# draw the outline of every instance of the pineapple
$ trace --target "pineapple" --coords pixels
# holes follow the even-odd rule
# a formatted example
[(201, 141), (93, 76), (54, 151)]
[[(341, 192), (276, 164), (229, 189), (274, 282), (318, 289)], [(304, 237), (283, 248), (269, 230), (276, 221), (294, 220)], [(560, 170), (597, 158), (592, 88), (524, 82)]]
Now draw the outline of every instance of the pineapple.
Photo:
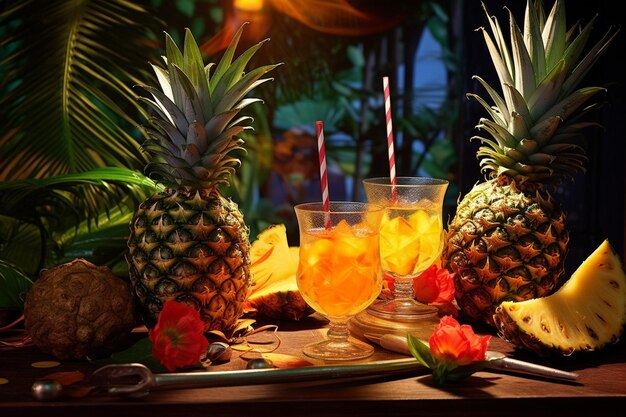
[(581, 29), (579, 25), (566, 29), (564, 1), (556, 0), (547, 18), (541, 4), (529, 0), (526, 6), (523, 34), (510, 14), (510, 40), (508, 44), (497, 20), (486, 11), (493, 38), (484, 28), (482, 31), (501, 84), (502, 96), (480, 77), (475, 77), (486, 90), (494, 106), (476, 94), (468, 94), (484, 107), (489, 117), (481, 119), (478, 125), (487, 135), (474, 137), (482, 142), (477, 155), (487, 180), (474, 186), (458, 205), (454, 218), (448, 224), (447, 242), (443, 252), (443, 265), (455, 274), (456, 299), (466, 319), (493, 325), (494, 308), (506, 300), (518, 301), (545, 296), (554, 290), (563, 272), (569, 237), (564, 211), (551, 194), (563, 179), (584, 170), (585, 155), (581, 142), (584, 128), (595, 124), (582, 121), (586, 111), (598, 105), (592, 104), (583, 109), (583, 104), (605, 89), (598, 87), (576, 88), (581, 80), (616, 35), (610, 31), (586, 54), (582, 53), (593, 23), (593, 19)]
[(251, 261), (252, 284), (250, 294), (245, 304), (244, 310), (252, 315), (275, 319), (290, 320), (299, 320), (312, 314), (314, 310), (305, 302), (299, 290), (296, 277), (299, 257), (299, 247), (289, 247), (286, 228), (284, 224), (277, 224), (269, 227), (260, 233), (257, 238), (251, 245), (250, 257)]
[(564, 285), (553, 294), (546, 297), (519, 302), (504, 301), (497, 309), (494, 318), (502, 336), (519, 347), (531, 350), (543, 356), (552, 353), (559, 353), (569, 355), (575, 352), (598, 350), (608, 344), (617, 342), (626, 323), (626, 275), (619, 258), (606, 239), (578, 268)]
[(146, 128), (148, 138), (143, 148), (152, 158), (146, 170), (164, 185), (164, 190), (143, 202), (132, 219), (127, 258), (136, 301), (146, 326), (151, 327), (155, 324), (162, 307), (167, 300), (175, 300), (193, 306), (199, 311), (206, 331), (230, 329), (242, 314), (250, 283), (249, 229), (236, 203), (221, 194), (220, 186), (229, 186), (231, 178), (240, 162), (232, 153), (242, 149), (243, 141), (236, 135), (251, 128), (252, 117), (236, 117), (244, 107), (261, 99), (245, 97), (251, 90), (270, 79), (261, 77), (278, 65), (261, 66), (244, 74), (244, 68), (263, 42), (253, 46), (233, 60), (234, 54), (243, 30), (243, 25), (235, 35), (217, 66), (211, 63), (204, 66), (200, 51), (190, 31), (186, 30), (182, 54), (169, 34), (165, 34), (166, 48), (165, 67), (153, 66), (161, 89), (144, 86), (153, 98), (141, 97), (157, 114)]

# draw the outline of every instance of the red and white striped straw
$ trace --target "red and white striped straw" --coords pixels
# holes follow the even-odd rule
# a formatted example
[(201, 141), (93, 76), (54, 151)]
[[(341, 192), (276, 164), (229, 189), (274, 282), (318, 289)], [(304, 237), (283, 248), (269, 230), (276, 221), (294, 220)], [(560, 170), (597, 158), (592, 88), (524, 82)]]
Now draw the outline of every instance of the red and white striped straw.
[(320, 177), (322, 194), (323, 208), (327, 215), (325, 221), (326, 230), (331, 228), (330, 209), (330, 202), (328, 186), (327, 168), (325, 150), (324, 142), (323, 121), (317, 121), (316, 123), (317, 141), (320, 171)]
[(392, 121), (391, 107), (390, 96), (389, 79), (386, 75), (383, 79), (384, 101), (385, 107), (387, 140), (388, 148), (388, 153), (390, 174), (390, 178), (392, 186), (392, 201), (394, 204), (397, 200), (397, 191), (395, 187), (397, 183), (396, 176), (395, 155), (394, 150), (394, 143)]

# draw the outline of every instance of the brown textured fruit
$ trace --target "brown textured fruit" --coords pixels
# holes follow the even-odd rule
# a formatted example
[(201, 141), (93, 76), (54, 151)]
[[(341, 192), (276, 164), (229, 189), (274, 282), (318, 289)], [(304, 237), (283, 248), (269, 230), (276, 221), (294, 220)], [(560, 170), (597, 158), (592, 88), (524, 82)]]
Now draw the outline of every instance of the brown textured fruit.
[(114, 275), (108, 267), (95, 265), (83, 259), (77, 259), (43, 271), (26, 296), (24, 308), (25, 326), (32, 337), (35, 345), (41, 350), (64, 360), (79, 360), (107, 355), (123, 347), (128, 341), (130, 333), (137, 323), (130, 285), (125, 281)]

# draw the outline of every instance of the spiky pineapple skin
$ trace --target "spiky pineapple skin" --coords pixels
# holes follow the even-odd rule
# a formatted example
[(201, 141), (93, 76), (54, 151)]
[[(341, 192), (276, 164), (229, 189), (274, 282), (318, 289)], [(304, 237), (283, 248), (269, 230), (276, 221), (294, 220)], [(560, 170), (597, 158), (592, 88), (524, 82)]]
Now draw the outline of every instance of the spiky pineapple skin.
[(520, 301), (547, 295), (556, 287), (563, 272), (569, 236), (565, 223), (565, 213), (549, 193), (540, 188), (525, 189), (511, 180), (500, 178), (477, 184), (458, 205), (454, 218), (449, 223), (445, 246), (442, 255), (443, 266), (454, 273), (455, 297), (463, 315), (468, 321), (481, 322), (494, 326), (493, 315), (497, 306), (503, 301)]
[(151, 197), (142, 203), (132, 219), (128, 254), (129, 272), (139, 312), (148, 328), (153, 327), (166, 300), (174, 300), (193, 306), (198, 310), (205, 324), (205, 331), (230, 329), (242, 314), (250, 284), (249, 229), (236, 203), (220, 195), (217, 191), (182, 189), (168, 189)]

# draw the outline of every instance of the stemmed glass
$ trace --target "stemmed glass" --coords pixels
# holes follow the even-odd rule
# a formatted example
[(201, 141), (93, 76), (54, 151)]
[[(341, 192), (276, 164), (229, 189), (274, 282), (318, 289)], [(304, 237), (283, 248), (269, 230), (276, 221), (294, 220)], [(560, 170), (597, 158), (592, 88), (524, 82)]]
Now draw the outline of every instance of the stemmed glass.
[(442, 218), (443, 201), (448, 184), (447, 180), (424, 177), (398, 177), (394, 186), (388, 177), (364, 179), (363, 184), (368, 202), (384, 206), (385, 210), (381, 223), (380, 238), (381, 259), (383, 271), (393, 279), (394, 287), (392, 299), (379, 299), (368, 307), (367, 311), (372, 315), (386, 319), (414, 320), (426, 317), (430, 317), (438, 311), (435, 307), (423, 304), (415, 300), (413, 289), (414, 280), (437, 260), (443, 247), (444, 233)]
[(380, 206), (359, 202), (330, 202), (330, 211), (324, 211), (322, 203), (305, 203), (294, 207), (298, 222), (300, 234), (299, 265), (297, 275), (298, 288), (304, 299), (312, 308), (327, 318), (330, 322), (326, 340), (305, 346), (302, 351), (310, 357), (327, 360), (349, 360), (365, 358), (373, 353), (373, 347), (350, 336), (347, 323), (353, 316), (367, 308), (378, 296), (382, 288), (382, 273), (379, 246), (379, 233), (383, 210)]

